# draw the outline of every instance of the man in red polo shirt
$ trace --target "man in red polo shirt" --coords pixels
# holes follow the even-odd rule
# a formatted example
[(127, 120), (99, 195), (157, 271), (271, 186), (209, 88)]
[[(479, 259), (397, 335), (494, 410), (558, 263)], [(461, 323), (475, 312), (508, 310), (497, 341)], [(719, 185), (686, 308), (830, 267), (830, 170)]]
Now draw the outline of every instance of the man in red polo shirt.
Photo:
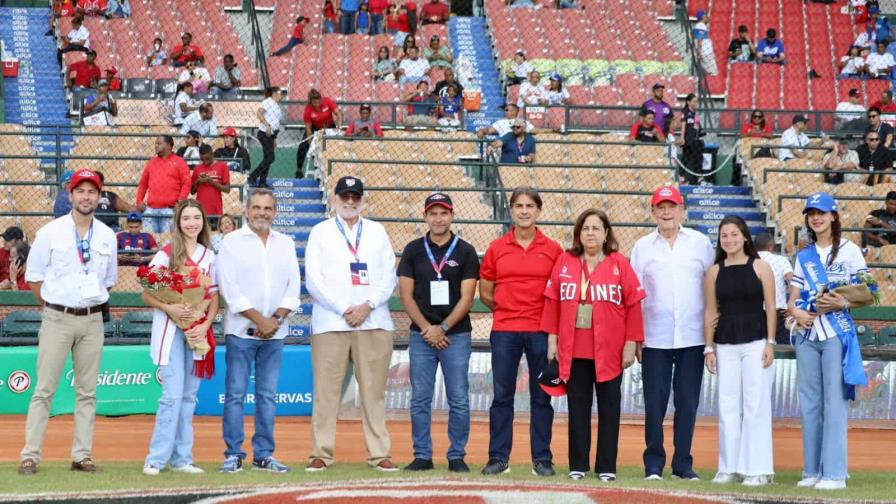
[(199, 149), (200, 162), (193, 170), (191, 186), (191, 193), (196, 194), (196, 198), (203, 207), (208, 217), (209, 223), (213, 229), (217, 229), (218, 218), (223, 212), (223, 193), (229, 193), (231, 189), (229, 175), (229, 169), (226, 163), (219, 161), (215, 161), (213, 150), (209, 144), (202, 144)]
[(310, 144), (310, 137), (317, 131), (329, 128), (341, 129), (343, 121), (343, 115), (333, 100), (327, 97), (323, 97), (317, 89), (310, 89), (308, 96), (308, 103), (305, 107), (303, 116), (304, 122), (304, 137), (297, 150), (296, 173), (296, 178), (302, 178), (302, 170)]
[(172, 66), (177, 67), (183, 66), (189, 61), (198, 61), (201, 65), (204, 61), (204, 55), (199, 47), (191, 44), (192, 40), (192, 36), (189, 32), (185, 32), (181, 38), (182, 44), (174, 46), (171, 51)]
[(189, 197), (191, 186), (191, 178), (188, 166), (184, 160), (172, 152), (174, 142), (172, 137), (168, 135), (162, 135), (156, 138), (155, 147), (157, 156), (147, 161), (139, 182), (135, 205), (143, 214), (153, 232), (158, 233), (169, 232), (171, 225), (174, 206), (178, 201)]
[(68, 77), (68, 86), (72, 91), (94, 88), (96, 84), (102, 77), (102, 73), (98, 65), (95, 64), (96, 56), (96, 52), (91, 50), (86, 53), (86, 59), (74, 63), (69, 66), (67, 77)]
[(535, 226), (541, 212), (542, 199), (533, 188), (521, 187), (514, 190), (510, 198), (513, 227), (509, 233), (491, 243), (484, 256), (480, 272), (480, 300), (493, 311), (493, 323), (490, 338), (494, 393), (490, 411), (490, 430), (489, 459), (481, 474), (494, 475), (507, 472), (512, 443), (515, 394), (518, 368), (521, 357), (525, 352), (529, 371), (530, 413), (530, 442), (534, 473), (541, 476), (554, 476), (551, 447), (553, 412), (549, 397), (538, 384), (538, 376), (547, 362), (547, 334), (541, 331), (542, 310), (545, 302), (544, 291), (556, 260), (562, 252), (560, 245), (544, 235)]
[(439, 0), (431, 0), (431, 2), (423, 5), (420, 12), (421, 24), (444, 24), (448, 21), (450, 12), (448, 6)]

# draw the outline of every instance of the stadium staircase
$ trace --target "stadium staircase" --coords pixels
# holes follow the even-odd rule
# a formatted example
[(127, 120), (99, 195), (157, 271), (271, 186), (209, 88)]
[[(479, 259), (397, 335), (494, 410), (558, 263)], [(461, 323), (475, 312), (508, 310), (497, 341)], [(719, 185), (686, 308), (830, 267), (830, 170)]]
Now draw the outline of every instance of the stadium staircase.
[(501, 91), (490, 38), (486, 30), (485, 21), (483, 17), (462, 17), (452, 16), (448, 24), (448, 28), (457, 68), (463, 72), (460, 67), (467, 67), (466, 63), (460, 63), (462, 60), (469, 63), (472, 79), (468, 87), (480, 89), (482, 94), (480, 112), (467, 112), (466, 117), (466, 129), (472, 132), (490, 125), (504, 115), (499, 109), (503, 104), (503, 95)]
[(311, 228), (316, 224), (326, 219), (326, 206), (322, 203), (324, 196), (318, 181), (311, 179), (295, 179), (282, 178), (278, 179), (270, 179), (277, 201), (277, 217), (274, 222), (274, 227), (279, 231), (291, 237), (295, 242), (302, 275), (302, 303), (300, 311), (291, 319), (289, 337), (310, 338), (311, 298), (305, 286), (305, 277), (304, 264), (305, 248)]
[[(40, 126), (69, 124), (60, 67), (56, 59), (56, 50), (51, 37), (44, 36), (48, 22), (48, 9), (24, 9), (0, 8), (0, 35), (7, 51), (20, 61), (18, 77), (4, 80), (6, 122), (22, 124), (33, 131)], [(43, 135), (32, 135), (27, 138), (38, 154), (56, 152), (56, 137), (45, 130)], [(73, 146), (72, 136), (66, 136), (61, 139), (63, 153), (67, 153)]]
[(709, 236), (713, 244), (718, 240), (718, 224), (726, 216), (738, 215), (745, 220), (752, 235), (768, 231), (765, 215), (758, 206), (749, 187), (729, 186), (693, 186), (680, 186), (686, 201), (687, 213), (687, 221), (689, 226)]

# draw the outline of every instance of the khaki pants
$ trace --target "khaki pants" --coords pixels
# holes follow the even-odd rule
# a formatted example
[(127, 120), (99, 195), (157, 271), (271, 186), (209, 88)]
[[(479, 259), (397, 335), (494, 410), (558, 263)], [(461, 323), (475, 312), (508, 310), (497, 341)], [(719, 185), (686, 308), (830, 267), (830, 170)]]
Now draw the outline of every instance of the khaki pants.
[(26, 424), (26, 441), (20, 455), (22, 460), (32, 459), (39, 463), (41, 459), (41, 451), (50, 412), (51, 403), (57, 389), (68, 354), (72, 353), (74, 375), (73, 380), (75, 391), (74, 431), (71, 455), (73, 461), (79, 462), (84, 459), (92, 457), (92, 445), (96, 405), (96, 388), (104, 338), (102, 314), (98, 313), (87, 316), (75, 316), (44, 308), (40, 330), (37, 369), (37, 383), (29, 406)]
[(330, 332), (312, 335), (312, 358), (314, 385), (314, 396), (312, 422), (313, 452), (309, 460), (321, 459), (328, 467), (335, 462), (334, 455), (336, 428), (343, 384), (348, 363), (352, 362), (355, 377), (359, 387), (362, 404), (362, 423), (366, 446), (369, 454), (368, 465), (375, 466), (384, 460), (389, 459), (390, 439), (385, 420), (385, 392), (393, 345), (393, 332), (383, 330), (360, 330), (362, 331)]

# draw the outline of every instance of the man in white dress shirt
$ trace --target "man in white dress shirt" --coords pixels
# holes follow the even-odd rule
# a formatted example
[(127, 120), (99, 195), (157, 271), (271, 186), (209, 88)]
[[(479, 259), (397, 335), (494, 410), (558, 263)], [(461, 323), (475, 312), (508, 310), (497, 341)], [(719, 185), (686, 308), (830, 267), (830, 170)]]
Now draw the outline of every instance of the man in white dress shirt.
[(683, 198), (676, 187), (666, 186), (655, 190), (651, 203), (653, 217), (657, 224), (657, 230), (638, 240), (632, 250), (631, 263), (647, 294), (643, 304), (644, 333), (645, 339), (640, 354), (645, 411), (645, 434), (646, 448), (643, 456), (646, 480), (661, 480), (666, 459), (663, 443), (663, 424), (670, 393), (674, 389), (674, 452), (671, 464), (673, 478), (692, 480), (700, 479), (693, 469), (691, 449), (704, 368), (704, 346), (703, 325), (704, 303), (703, 281), (705, 273), (714, 262), (714, 250), (708, 238), (700, 232), (683, 227), (685, 212)]
[(218, 136), (218, 130), (214, 114), (213, 104), (209, 103), (203, 103), (198, 110), (192, 112), (185, 118), (180, 130), (180, 135), (185, 135), (190, 131), (196, 131), (200, 134), (202, 138), (213, 138)]
[(47, 224), (38, 231), (27, 261), (25, 277), (39, 305), (43, 307), (38, 346), (37, 381), (29, 406), (25, 432), (25, 445), (20, 454), (19, 474), (28, 475), (36, 473), (41, 460), (41, 451), (53, 397), (58, 387), (64, 365), (71, 351), (74, 373), (75, 405), (71, 471), (94, 472), (98, 470), (92, 459), (92, 444), (96, 405), (96, 388), (104, 338), (103, 311), (108, 312), (108, 289), (117, 282), (117, 245), (115, 232), (94, 217), (103, 183), (94, 171), (78, 170), (72, 177), (69, 188), (73, 211)]
[(217, 260), (219, 290), (227, 302), (224, 323), (226, 350), (226, 385), (223, 418), (223, 435), (226, 446), (224, 463), (218, 470), (224, 473), (240, 472), (247, 454), (241, 449), (244, 438), (244, 401), (254, 363), (255, 409), (252, 469), (288, 473), (289, 468), (273, 458), (274, 442), (275, 395), (280, 371), (284, 339), (288, 331), (287, 316), (300, 308), (300, 272), (293, 239), (270, 228), (276, 213), (276, 198), (269, 189), (257, 188), (250, 195), (246, 204), (246, 224), (240, 229), (230, 233), (223, 240)]
[(352, 177), (343, 177), (337, 182), (331, 203), (337, 215), (314, 226), (307, 241), (305, 265), (308, 289), (314, 299), (312, 315), (312, 357), (314, 377), (314, 399), (312, 421), (313, 450), (306, 471), (321, 471), (333, 464), (337, 420), (346, 368), (351, 361), (359, 387), (362, 404), (363, 427), (370, 466), (380, 471), (398, 471), (389, 454), (390, 440), (385, 421), (385, 391), (393, 344), (393, 324), (388, 303), (396, 285), (395, 254), (383, 225), (360, 216), (365, 204), (362, 180)]

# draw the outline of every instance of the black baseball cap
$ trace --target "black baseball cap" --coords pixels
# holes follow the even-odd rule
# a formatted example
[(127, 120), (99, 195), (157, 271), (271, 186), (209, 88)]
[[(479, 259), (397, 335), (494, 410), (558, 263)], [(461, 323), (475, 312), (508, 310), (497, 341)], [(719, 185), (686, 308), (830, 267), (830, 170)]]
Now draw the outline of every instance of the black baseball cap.
[(798, 122), (806, 123), (808, 120), (805, 116), (798, 114), (793, 117), (793, 124), (800, 123)]
[(560, 378), (559, 364), (556, 359), (551, 359), (543, 368), (538, 377), (538, 381), (540, 386), (544, 392), (553, 397), (559, 397), (567, 394), (567, 384)]
[(2, 236), (4, 240), (8, 242), (14, 240), (19, 240), (24, 239), (24, 234), (21, 228), (14, 226), (10, 226), (3, 232)]
[(339, 179), (334, 190), (336, 195), (341, 195), (348, 192), (353, 192), (363, 196), (363, 182), (358, 178), (350, 176), (346, 176)]
[(446, 194), (437, 192), (429, 195), (425, 200), (424, 207), (424, 212), (428, 211), (431, 207), (439, 205), (444, 207), (453, 212), (453, 204), (451, 198)]
[(664, 84), (657, 82), (659, 83), (655, 83), (652, 88), (654, 90), (661, 89), (665, 89), (665, 88)]

